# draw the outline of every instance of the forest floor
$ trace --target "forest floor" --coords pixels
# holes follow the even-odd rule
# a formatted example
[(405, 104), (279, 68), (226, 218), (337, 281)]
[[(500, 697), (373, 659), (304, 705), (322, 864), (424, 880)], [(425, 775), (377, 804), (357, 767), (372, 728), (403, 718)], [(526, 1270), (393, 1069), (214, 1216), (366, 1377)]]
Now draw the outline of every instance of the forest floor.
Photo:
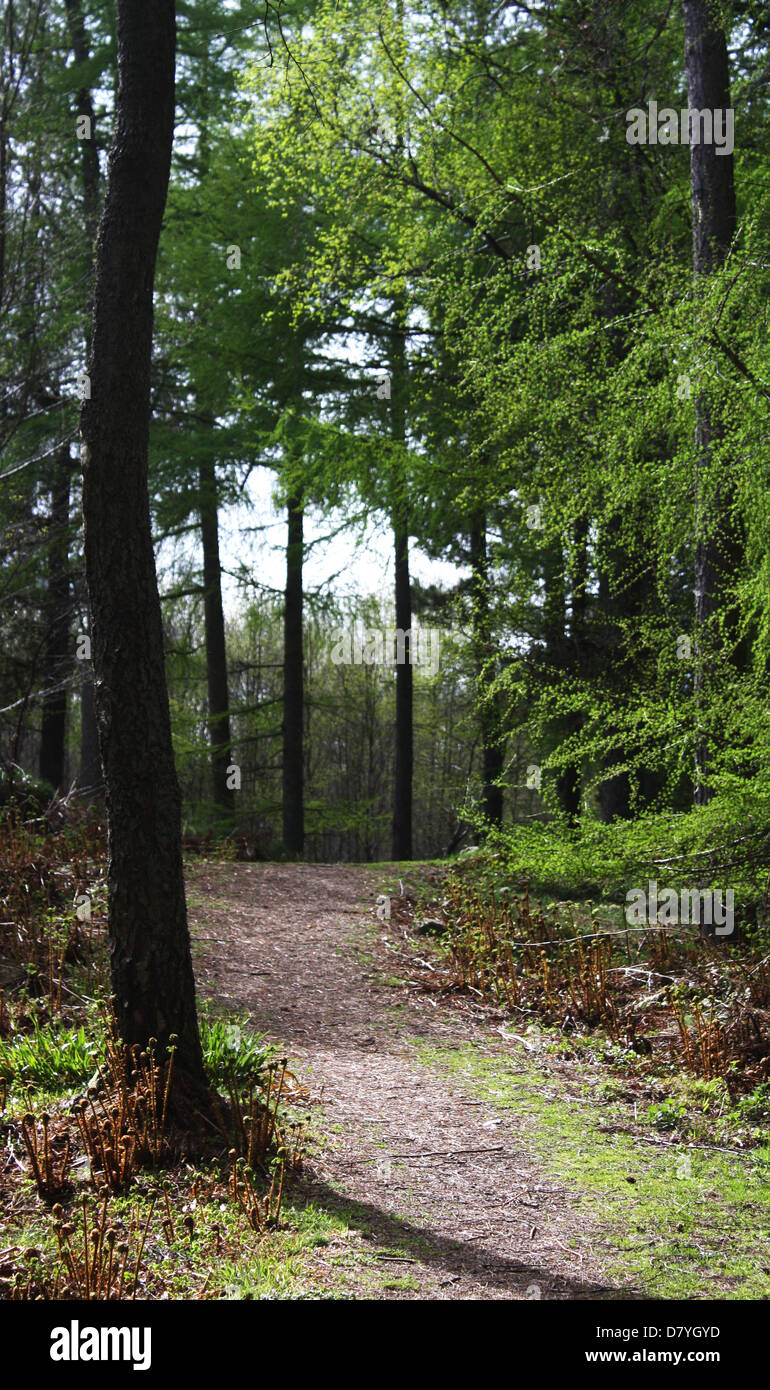
[[(428, 992), (417, 981), (440, 964), (439, 949), (396, 910), (389, 921), (377, 920), (376, 895), (400, 890), (392, 870), (339, 865), (196, 863), (188, 866), (190, 916), (198, 983), (216, 1011), (242, 1017), (289, 1055), (291, 1067), (308, 1089), (312, 1141), (302, 1174), (291, 1182), (290, 1201), (324, 1213), (325, 1234), (308, 1253), (297, 1297), (413, 1299), (556, 1299), (770, 1297), (770, 1216), (765, 1169), (747, 1154), (678, 1146), (644, 1131), (632, 1079), (609, 1075), (600, 1061), (575, 1057), (537, 1031), (523, 1039), (495, 1008), (450, 993)], [(410, 883), (435, 874), (428, 866), (409, 866)]]

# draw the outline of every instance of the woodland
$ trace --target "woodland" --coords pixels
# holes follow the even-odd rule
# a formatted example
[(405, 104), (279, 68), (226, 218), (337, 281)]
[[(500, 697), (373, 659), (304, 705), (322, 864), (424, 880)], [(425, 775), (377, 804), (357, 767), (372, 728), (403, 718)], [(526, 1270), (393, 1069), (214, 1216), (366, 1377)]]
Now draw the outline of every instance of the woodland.
[[(127, 0), (4, 0), (0, 12), (0, 1191), (0, 1302), (43, 1300), (767, 1298), (770, 1294), (770, 724), (770, 360), (767, 335), (770, 276), (770, 4), (756, 0)], [(480, 1264), (472, 1243), (483, 1224), (492, 1264)]]

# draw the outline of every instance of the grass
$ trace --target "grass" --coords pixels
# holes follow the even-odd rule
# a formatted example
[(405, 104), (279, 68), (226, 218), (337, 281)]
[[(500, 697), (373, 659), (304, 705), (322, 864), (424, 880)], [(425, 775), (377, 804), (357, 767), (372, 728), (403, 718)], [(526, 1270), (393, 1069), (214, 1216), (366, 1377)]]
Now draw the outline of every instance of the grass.
[(546, 1074), (521, 1048), (512, 1059), (486, 1056), (473, 1046), (435, 1049), (418, 1042), (414, 1044), (422, 1063), (455, 1078), (464, 1089), (516, 1120), (516, 1143), (525, 1140), (541, 1169), (581, 1198), (587, 1227), (575, 1246), (620, 1287), (635, 1287), (647, 1295), (670, 1300), (721, 1297), (762, 1300), (770, 1297), (770, 1162), (770, 1149), (764, 1146), (738, 1156), (673, 1143), (669, 1146), (640, 1143), (628, 1102), (609, 1100), (600, 1093), (601, 1079), (586, 1073), (566, 1079), (552, 1070)]
[[(293, 1200), (292, 1175), (287, 1175), (280, 1219), (256, 1231), (232, 1196), (230, 1160), (220, 1156), (205, 1163), (166, 1159), (163, 1168), (137, 1171), (126, 1190), (97, 1196), (71, 1111), (73, 1093), (81, 1093), (107, 1054), (104, 1015), (94, 1003), (49, 1016), (48, 1006), (20, 996), (6, 1007), (3, 1026), (10, 1035), (0, 1040), (0, 1150), (25, 1157), (21, 1130), (31, 1125), (42, 1141), (43, 1125), (48, 1126), (55, 1166), (66, 1174), (54, 1194), (38, 1193), (28, 1162), (0, 1164), (0, 1242), (4, 1256), (0, 1278), (0, 1297), (29, 1299), (89, 1296), (84, 1284), (83, 1234), (101, 1230), (104, 1261), (97, 1266), (89, 1253), (89, 1268), (107, 1270), (106, 1282), (95, 1291), (130, 1298), (135, 1267), (137, 1298), (307, 1299), (346, 1296), (345, 1274), (318, 1266), (314, 1252), (346, 1237), (347, 1223), (308, 1201)], [(221, 1016), (204, 1005), (199, 1016), (204, 1058), (212, 1083), (229, 1092), (233, 1083), (255, 1083), (263, 1095), (276, 1052), (242, 1015)], [(263, 1162), (255, 1159), (254, 1191), (267, 1190), (275, 1160), (272, 1149)], [(111, 1276), (113, 1253), (128, 1245), (128, 1276), (124, 1285)], [(74, 1145), (66, 1170), (63, 1145), (65, 1133)], [(295, 1117), (282, 1103), (282, 1125)], [(288, 1107), (297, 1100), (293, 1089)]]
[(406, 1292), (419, 1292), (421, 1287), (418, 1281), (411, 1276), (400, 1276), (385, 1279), (382, 1284), (382, 1288), (386, 1290)]
[[(72, 1111), (73, 1096), (80, 1095), (110, 1051), (100, 1004), (109, 989), (106, 932), (98, 903), (91, 923), (75, 932), (69, 906), (71, 883), (79, 882), (85, 872), (68, 844), (33, 843), (12, 835), (5, 868), (24, 920), (23, 951), (3, 960), (0, 970), (0, 1149), (8, 1161), (0, 1164), (0, 1298), (45, 1299), (80, 1296), (194, 1299), (278, 1299), (349, 1298), (352, 1289), (382, 1277), (349, 1221), (306, 1196), (296, 1175), (287, 1169), (280, 1215), (255, 1223), (239, 1197), (226, 1144), (209, 1158), (178, 1160), (170, 1147), (157, 1167), (135, 1166), (124, 1180), (95, 1191), (108, 1170), (96, 1150), (85, 1153), (85, 1138)], [(225, 1015), (205, 1004), (199, 1014), (205, 1066), (213, 1084), (230, 1095), (234, 1083), (265, 1097), (278, 1064), (275, 1051), (243, 1015)], [(249, 1189), (258, 1201), (280, 1159), (277, 1138), (263, 1158), (256, 1147)], [(281, 1126), (291, 1155), (296, 1132), (294, 1107), (305, 1100), (295, 1077), (281, 1103)], [(40, 860), (42, 889), (30, 902), (25, 880)], [(83, 864), (98, 860), (89, 833), (83, 835)], [(245, 1154), (251, 1129), (234, 1140)], [(120, 1260), (128, 1280), (115, 1278)], [(199, 906), (218, 905), (207, 898)]]

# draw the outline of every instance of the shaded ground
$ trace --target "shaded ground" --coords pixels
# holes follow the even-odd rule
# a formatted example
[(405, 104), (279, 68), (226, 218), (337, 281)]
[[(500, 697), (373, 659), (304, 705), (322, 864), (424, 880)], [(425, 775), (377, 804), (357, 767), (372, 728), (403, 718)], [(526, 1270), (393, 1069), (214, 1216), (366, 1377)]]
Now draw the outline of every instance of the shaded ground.
[(542, 1171), (528, 1141), (526, 1115), (506, 1114), (474, 1096), (473, 1090), (421, 1059), (432, 1049), (477, 1046), (484, 1057), (494, 1054), (516, 1064), (515, 1044), (503, 1043), (489, 1022), (404, 994), (392, 979), (388, 922), (380, 923), (373, 912), (378, 879), (374, 872), (349, 865), (202, 864), (189, 869), (190, 913), (199, 982), (219, 1008), (249, 1011), (253, 1025), (285, 1049), (313, 1092), (315, 1129), (322, 1135), (300, 1185), (318, 1204), (340, 1213), (359, 1233), (358, 1251), (331, 1253), (329, 1286), (366, 1296), (427, 1299), (570, 1299), (632, 1297), (639, 1291), (606, 1282), (599, 1248), (592, 1254), (592, 1215), (585, 1194), (569, 1191)]

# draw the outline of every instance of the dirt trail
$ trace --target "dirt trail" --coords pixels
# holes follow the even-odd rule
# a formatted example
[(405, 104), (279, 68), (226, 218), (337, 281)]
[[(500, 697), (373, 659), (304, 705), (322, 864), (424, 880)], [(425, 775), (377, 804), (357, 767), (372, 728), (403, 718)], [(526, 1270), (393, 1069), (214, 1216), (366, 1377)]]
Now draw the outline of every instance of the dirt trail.
[(542, 1173), (527, 1151), (525, 1121), (510, 1112), (502, 1114), (416, 1057), (414, 1039), (433, 1046), (480, 1044), (486, 1052), (513, 1054), (494, 1033), (451, 1009), (422, 1002), (386, 983), (393, 969), (387, 942), (388, 926), (374, 918), (375, 875), (370, 871), (342, 865), (202, 864), (189, 870), (190, 912), (199, 982), (221, 1007), (248, 1010), (255, 1025), (288, 1052), (321, 1104), (324, 1144), (308, 1164), (301, 1184), (308, 1195), (328, 1209), (343, 1210), (349, 1222), (364, 1234), (365, 1249), (403, 1257), (383, 1259), (381, 1281), (359, 1287), (358, 1294), (388, 1298), (447, 1299), (580, 1299), (624, 1296), (603, 1282), (600, 1265), (589, 1267), (590, 1256), (577, 1256), (567, 1245), (573, 1234), (585, 1235), (591, 1219), (580, 1200)]

